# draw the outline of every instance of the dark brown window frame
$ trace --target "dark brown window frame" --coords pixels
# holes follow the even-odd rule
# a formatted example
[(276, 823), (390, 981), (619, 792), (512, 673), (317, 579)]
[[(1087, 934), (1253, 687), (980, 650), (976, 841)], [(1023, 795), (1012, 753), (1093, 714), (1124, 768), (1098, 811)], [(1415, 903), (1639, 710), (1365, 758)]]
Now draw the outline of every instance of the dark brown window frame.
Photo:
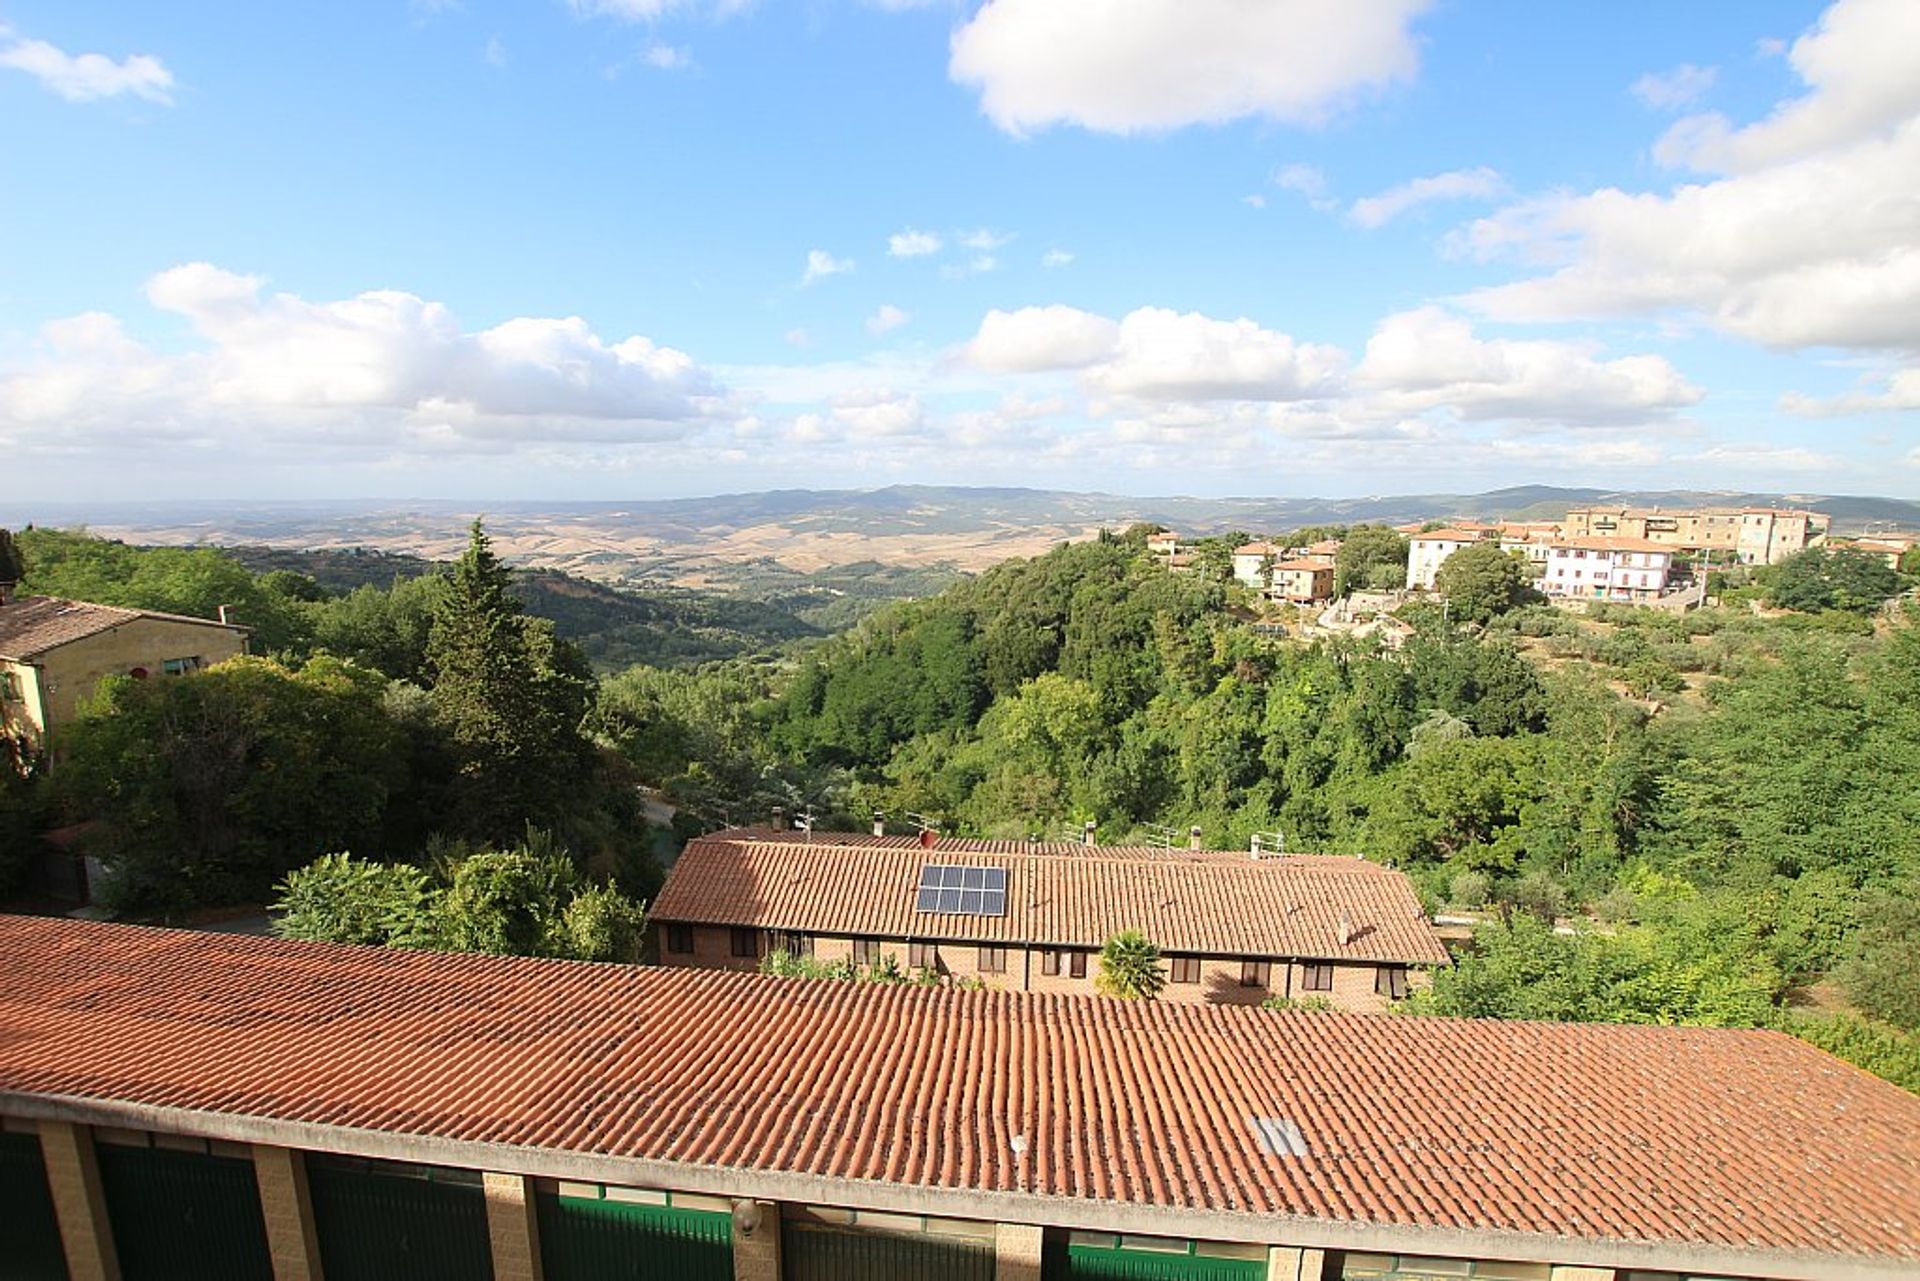
[(1070, 977), (1077, 979), (1085, 979), (1087, 972), (1088, 953), (1083, 950), (1074, 950), (1069, 953), (1069, 969)]
[(1242, 962), (1240, 986), (1244, 988), (1271, 988), (1271, 961), (1245, 957)]
[(669, 954), (680, 955), (688, 955), (693, 953), (695, 949), (694, 944), (693, 927), (687, 924), (667, 924), (666, 929), (665, 949)]
[(879, 965), (882, 957), (880, 941), (876, 939), (853, 939), (851, 945), (851, 958), (856, 964)]
[(1401, 1000), (1407, 998), (1409, 981), (1407, 966), (1379, 966), (1376, 971), (1375, 993), (1393, 1000)]
[(976, 967), (979, 973), (1002, 974), (1006, 971), (1007, 949), (1003, 946), (981, 945), (977, 948)]
[(1200, 982), (1202, 973), (1201, 958), (1197, 956), (1174, 956), (1169, 958), (1170, 982), (1180, 984), (1196, 984)]
[(747, 958), (758, 959), (760, 952), (760, 940), (759, 931), (748, 927), (730, 927), (730, 954), (735, 958), (745, 959)]
[[(1331, 992), (1334, 987), (1333, 965), (1329, 963), (1302, 963), (1302, 990), (1313, 992)], [(1315, 982), (1322, 978), (1324, 982)]]

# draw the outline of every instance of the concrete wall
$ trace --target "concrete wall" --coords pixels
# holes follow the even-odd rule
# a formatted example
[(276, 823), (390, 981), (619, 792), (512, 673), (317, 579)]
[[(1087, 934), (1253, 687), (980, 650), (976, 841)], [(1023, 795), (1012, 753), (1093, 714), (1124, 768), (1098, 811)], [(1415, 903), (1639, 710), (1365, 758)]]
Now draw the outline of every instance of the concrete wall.
[[(1306, 967), (1301, 961), (1271, 960), (1267, 986), (1242, 986), (1242, 957), (1202, 957), (1198, 983), (1178, 983), (1168, 980), (1160, 999), (1172, 1002), (1256, 1005), (1272, 997), (1321, 998), (1343, 1011), (1383, 1012), (1391, 1002), (1374, 991), (1379, 968), (1373, 964), (1333, 963), (1333, 989), (1319, 992), (1305, 991)], [(1072, 978), (1068, 958), (1063, 954), (1057, 975), (1044, 974), (1044, 949), (1006, 946), (1004, 973), (989, 973), (979, 970), (977, 943), (942, 942), (933, 945), (939, 974), (946, 979), (1001, 990), (1021, 990), (1095, 996), (1098, 953), (1088, 952), (1085, 978)], [(758, 968), (758, 959), (732, 956), (730, 927), (691, 926), (693, 952), (689, 955), (667, 951), (667, 925), (656, 923), (659, 962), (664, 965), (752, 972)], [(813, 959), (826, 963), (852, 960), (854, 951), (852, 938), (816, 935), (811, 938)], [(903, 971), (910, 968), (908, 944), (898, 940), (880, 940), (880, 955), (890, 956)], [(1428, 973), (1416, 968), (1409, 971), (1409, 986), (1420, 987), (1431, 982)], [(779, 943), (780, 935), (758, 932), (761, 955)]]

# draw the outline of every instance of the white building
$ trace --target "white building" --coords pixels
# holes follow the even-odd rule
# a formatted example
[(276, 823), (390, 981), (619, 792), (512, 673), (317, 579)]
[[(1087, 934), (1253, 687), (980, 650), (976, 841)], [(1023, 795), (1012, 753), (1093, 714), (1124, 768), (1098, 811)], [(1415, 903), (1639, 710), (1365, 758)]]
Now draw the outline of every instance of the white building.
[(1237, 547), (1233, 554), (1233, 572), (1236, 579), (1258, 592), (1265, 592), (1270, 585), (1267, 571), (1276, 563), (1287, 558), (1287, 548), (1278, 544), (1262, 541), (1255, 541)]
[(1545, 573), (1538, 586), (1550, 596), (1628, 602), (1656, 598), (1668, 589), (1674, 547), (1645, 539), (1617, 538), (1575, 538), (1553, 543), (1548, 549)]
[(1432, 590), (1441, 564), (1455, 552), (1489, 538), (1498, 538), (1498, 531), (1478, 528), (1453, 527), (1433, 530), (1412, 535), (1409, 541), (1408, 588)]

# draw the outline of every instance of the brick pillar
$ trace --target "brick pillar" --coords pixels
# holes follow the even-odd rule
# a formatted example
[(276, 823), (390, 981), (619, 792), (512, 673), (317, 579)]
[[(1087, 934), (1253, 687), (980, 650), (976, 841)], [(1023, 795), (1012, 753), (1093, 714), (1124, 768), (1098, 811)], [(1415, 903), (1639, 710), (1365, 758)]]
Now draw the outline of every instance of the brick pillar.
[(322, 1281), (322, 1268), (303, 1152), (270, 1145), (254, 1145), (252, 1149), (255, 1173), (276, 1281)]
[(995, 1234), (995, 1281), (1042, 1281), (1043, 1229), (1035, 1225), (997, 1223)]
[(778, 1202), (740, 1200), (734, 1202), (732, 1221), (733, 1268), (735, 1281), (782, 1281), (780, 1214)]
[(41, 1121), (38, 1128), (50, 1188), (71, 1281), (119, 1281), (120, 1272), (100, 1180), (90, 1130), (70, 1123)]
[(535, 1199), (531, 1180), (519, 1175), (485, 1172), (483, 1181), (493, 1265), (494, 1281), (541, 1281), (542, 1274)]
[(1269, 1248), (1267, 1281), (1322, 1281), (1325, 1258), (1325, 1251), (1318, 1249), (1275, 1246)]

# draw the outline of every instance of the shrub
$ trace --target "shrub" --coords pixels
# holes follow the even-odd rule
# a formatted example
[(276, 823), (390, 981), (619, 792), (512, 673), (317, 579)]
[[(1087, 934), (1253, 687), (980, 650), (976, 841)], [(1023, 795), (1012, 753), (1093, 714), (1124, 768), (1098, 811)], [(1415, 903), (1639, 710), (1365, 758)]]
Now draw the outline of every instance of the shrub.
[(1455, 906), (1470, 910), (1477, 910), (1485, 907), (1491, 898), (1492, 880), (1486, 873), (1470, 870), (1455, 874), (1450, 884), (1450, 901)]
[(1102, 994), (1123, 999), (1151, 999), (1157, 997), (1167, 980), (1160, 966), (1161, 955), (1158, 948), (1137, 931), (1125, 931), (1109, 937), (1102, 949), (1095, 986)]

